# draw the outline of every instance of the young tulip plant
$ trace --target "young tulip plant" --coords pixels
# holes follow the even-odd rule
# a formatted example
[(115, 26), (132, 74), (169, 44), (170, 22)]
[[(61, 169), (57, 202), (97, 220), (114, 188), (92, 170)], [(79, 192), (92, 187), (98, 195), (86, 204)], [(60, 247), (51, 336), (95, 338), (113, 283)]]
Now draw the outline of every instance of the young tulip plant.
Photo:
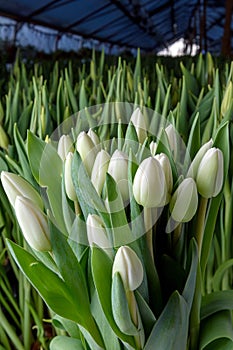
[(39, 194), (33, 184), (20, 176), (5, 171), (1, 173), (2, 184), (14, 211), (24, 237), (29, 246), (25, 249), (8, 240), (9, 250), (19, 266), (53, 312), (53, 324), (65, 330), (67, 335), (55, 337), (50, 344), (51, 349), (131, 350), (135, 349), (156, 350), (210, 349), (209, 345), (217, 339), (213, 332), (206, 341), (206, 328), (220, 318), (219, 314), (229, 307), (219, 305), (219, 296), (206, 294), (206, 266), (210, 252), (216, 222), (229, 161), (228, 124), (220, 125), (214, 137), (195, 152), (196, 147), (194, 138), (197, 122), (194, 123), (186, 147), (173, 125), (146, 108), (135, 108), (129, 104), (105, 104), (79, 114), (68, 123), (61, 125), (56, 133), (57, 141), (53, 135), (44, 142), (29, 131), (27, 138), (27, 154), (33, 177), (41, 189)]

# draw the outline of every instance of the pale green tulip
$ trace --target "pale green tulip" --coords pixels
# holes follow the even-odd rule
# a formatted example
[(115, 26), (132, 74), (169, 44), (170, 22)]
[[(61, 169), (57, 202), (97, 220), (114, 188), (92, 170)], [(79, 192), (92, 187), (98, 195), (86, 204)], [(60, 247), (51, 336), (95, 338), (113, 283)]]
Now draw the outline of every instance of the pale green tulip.
[(96, 156), (97, 152), (97, 149), (94, 144), (91, 138), (83, 131), (78, 136), (76, 143), (76, 148), (80, 155), (85, 167), (88, 174), (89, 175), (91, 175), (91, 173)]
[(64, 177), (65, 190), (67, 195), (70, 200), (75, 201), (77, 200), (77, 197), (75, 189), (73, 184), (72, 177), (72, 167), (73, 153), (71, 152), (69, 152), (65, 160)]
[(143, 143), (147, 137), (147, 128), (145, 118), (140, 109), (141, 108), (137, 108), (132, 114), (131, 119), (130, 119), (134, 126), (137, 134), (139, 143), (143, 144)]
[(16, 174), (5, 171), (1, 171), (1, 178), (2, 184), (9, 201), (13, 207), (15, 207), (16, 196), (21, 196), (25, 197), (29, 199), (42, 209), (43, 207), (43, 203), (41, 198), (39, 194), (32, 185), (23, 178)]
[(111, 246), (107, 236), (107, 233), (104, 224), (102, 220), (98, 215), (94, 214), (89, 214), (87, 218), (86, 224), (87, 228), (87, 235), (90, 246), (96, 245), (102, 248), (110, 248)]
[(71, 152), (73, 153), (74, 151), (73, 141), (69, 135), (62, 135), (59, 140), (58, 145), (57, 151), (59, 156), (64, 161), (68, 153)]
[(129, 198), (128, 177), (128, 159), (127, 155), (123, 152), (118, 150), (116, 150), (113, 154), (110, 160), (108, 168), (108, 172), (113, 178), (117, 184), (122, 197), (123, 201), (127, 201)]
[(34, 249), (40, 251), (51, 251), (50, 235), (48, 223), (46, 215), (29, 199), (21, 196), (17, 196), (15, 202), (15, 211), (17, 219), (25, 239), (30, 246)]
[(143, 267), (141, 262), (136, 253), (128, 246), (121, 246), (118, 250), (115, 256), (114, 263), (113, 262), (112, 275), (114, 275), (118, 271), (120, 275), (124, 286), (126, 291), (133, 291), (137, 289), (141, 284), (143, 280)]
[(185, 178), (181, 183), (176, 190), (171, 199), (170, 204), (170, 208), (171, 216), (175, 221), (180, 222), (187, 222), (191, 220), (195, 214), (197, 210), (198, 204), (198, 198), (197, 187), (195, 181), (191, 178)]
[(103, 188), (104, 183), (106, 178), (106, 174), (108, 170), (109, 160), (110, 162), (110, 156), (105, 150), (101, 150), (97, 155), (94, 163), (91, 175), (91, 180), (98, 194), (100, 195)]
[(205, 198), (215, 197), (219, 194), (221, 190), (223, 185), (224, 171), (224, 163), (222, 151), (219, 149), (214, 147), (209, 149), (205, 154), (198, 168), (196, 181), (197, 183), (198, 192)]
[(138, 168), (133, 181), (133, 193), (136, 201), (141, 205), (147, 208), (158, 207), (164, 206), (165, 202), (166, 202), (167, 190), (165, 174), (159, 161), (153, 157), (148, 158), (144, 159)]

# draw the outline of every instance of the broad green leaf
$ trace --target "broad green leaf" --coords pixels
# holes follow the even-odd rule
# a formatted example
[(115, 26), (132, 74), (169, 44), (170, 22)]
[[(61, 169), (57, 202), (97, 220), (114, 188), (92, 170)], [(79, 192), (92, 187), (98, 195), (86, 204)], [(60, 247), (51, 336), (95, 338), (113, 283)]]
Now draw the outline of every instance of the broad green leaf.
[(49, 349), (52, 350), (85, 350), (85, 348), (83, 346), (81, 341), (77, 339), (66, 336), (59, 335), (59, 336), (54, 337), (50, 343)]
[(30, 132), (28, 132), (27, 145), (28, 151), (28, 155), (30, 166), (32, 170), (33, 175), (40, 186), (45, 187), (53, 216), (56, 223), (59, 227), (62, 232), (66, 233), (66, 228), (63, 217), (62, 204), (62, 168), (63, 166), (62, 161), (54, 147), (50, 144), (43, 141)]
[(215, 349), (220, 350), (232, 350), (233, 348), (233, 341), (227, 338), (221, 338), (212, 342), (203, 349), (206, 350), (211, 350)]
[(203, 319), (219, 311), (226, 310), (233, 310), (233, 290), (225, 290), (223, 291), (219, 291), (204, 295), (202, 299), (201, 310), (201, 319)]
[(127, 299), (125, 290), (123, 284), (122, 280), (119, 273), (115, 273), (113, 277), (112, 283), (111, 296), (111, 300), (113, 316), (116, 323), (123, 333), (130, 335), (137, 335), (137, 329), (136, 327), (133, 323), (131, 317)]
[(41, 262), (37, 260), (29, 253), (24, 249), (12, 242), (7, 239), (7, 244), (11, 254), (14, 258), (20, 268), (32, 284), (37, 290), (40, 294), (49, 307), (56, 313), (61, 316), (72, 320), (79, 323), (81, 321), (78, 313), (76, 304), (75, 300), (72, 300), (72, 297), (64, 281), (56, 274), (49, 269)]
[(92, 313), (100, 330), (102, 336), (104, 341), (105, 347), (107, 349), (116, 350), (120, 350), (121, 348), (119, 340), (116, 336), (109, 324), (103, 311), (100, 304), (97, 294), (96, 289), (92, 296), (91, 305), (91, 307)]
[(133, 347), (134, 345), (134, 341), (132, 337), (125, 334), (120, 331), (115, 322), (113, 316), (112, 312), (111, 299), (112, 271), (112, 262), (106, 253), (101, 249), (96, 247), (92, 247), (91, 258), (91, 262), (93, 278), (96, 289), (101, 306), (104, 313), (109, 324), (116, 335), (123, 341), (127, 343)]
[(196, 284), (196, 278), (198, 262), (198, 248), (195, 240), (193, 238), (190, 243), (189, 251), (189, 255), (188, 257), (190, 266), (188, 275), (183, 291), (182, 295), (186, 301), (189, 311), (191, 310), (191, 305), (192, 307), (193, 300)]
[(21, 165), (23, 172), (24, 177), (29, 181), (32, 183), (32, 173), (30, 168), (29, 163), (26, 152), (26, 148), (21, 136), (18, 130), (17, 125), (16, 123), (14, 126), (14, 140), (18, 155), (20, 165)]
[(141, 317), (142, 323), (144, 327), (145, 335), (146, 338), (148, 338), (151, 332), (153, 327), (155, 324), (156, 320), (155, 316), (149, 306), (138, 291), (136, 291), (135, 294), (136, 299), (139, 311), (139, 313)]
[(69, 335), (69, 336), (73, 338), (80, 339), (80, 332), (77, 324), (74, 322), (70, 320), (64, 318), (58, 315), (54, 315), (52, 319), (52, 323), (55, 327), (66, 331)]
[(67, 241), (67, 237), (62, 234), (56, 226), (50, 221), (50, 230), (52, 250), (54, 259), (57, 265), (59, 271), (67, 287), (74, 296), (79, 304), (79, 310), (83, 317), (90, 317), (87, 312), (90, 312), (88, 292), (84, 273), (79, 263), (70, 246)]
[(197, 113), (192, 125), (189, 135), (186, 152), (187, 152), (185, 158), (185, 165), (187, 166), (189, 165), (188, 162), (193, 159), (200, 147), (200, 120), (199, 113)]
[(231, 313), (229, 310), (225, 311), (218, 312), (204, 319), (201, 324), (200, 343), (200, 350), (205, 349), (206, 346), (210, 344), (214, 341), (220, 338), (227, 338), (233, 341), (233, 331)]
[(155, 324), (153, 328), (150, 336), (143, 350), (184, 350), (187, 348), (188, 332), (188, 310), (187, 305), (183, 297), (176, 291), (171, 295), (171, 296), (161, 315)]
[(217, 291), (221, 289), (221, 285), (222, 279), (223, 278), (225, 273), (227, 269), (232, 268), (233, 264), (233, 259), (229, 259), (219, 266), (218, 267), (213, 277), (212, 283), (214, 292), (215, 291)]
[(116, 183), (110, 174), (106, 173), (106, 190), (108, 202), (108, 207), (113, 237), (113, 245), (116, 247), (132, 242), (135, 239), (129, 227), (124, 208), (124, 204), (119, 191)]

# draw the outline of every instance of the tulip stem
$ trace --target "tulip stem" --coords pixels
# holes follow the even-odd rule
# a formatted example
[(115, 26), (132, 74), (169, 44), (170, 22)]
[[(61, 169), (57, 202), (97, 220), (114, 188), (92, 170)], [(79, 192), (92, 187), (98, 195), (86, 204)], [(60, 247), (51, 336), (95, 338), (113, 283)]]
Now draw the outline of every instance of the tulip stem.
[[(138, 328), (138, 320), (137, 309), (137, 305), (135, 297), (134, 292), (130, 290), (128, 290), (126, 294), (131, 318), (135, 326)], [(134, 336), (135, 341), (136, 349), (139, 350), (141, 349), (141, 345), (140, 338), (139, 334)]]
[(153, 238), (152, 221), (152, 209), (150, 208), (144, 208), (144, 222), (146, 233), (146, 239), (149, 251), (151, 255), (153, 262), (154, 260), (153, 243)]
[(201, 254), (203, 238), (205, 222), (206, 213), (208, 201), (208, 199), (201, 197), (200, 204), (198, 211), (197, 222), (196, 239), (197, 241), (199, 254), (199, 258), (200, 258)]
[(74, 202), (75, 214), (77, 215), (81, 214), (81, 211), (78, 201), (75, 200)]

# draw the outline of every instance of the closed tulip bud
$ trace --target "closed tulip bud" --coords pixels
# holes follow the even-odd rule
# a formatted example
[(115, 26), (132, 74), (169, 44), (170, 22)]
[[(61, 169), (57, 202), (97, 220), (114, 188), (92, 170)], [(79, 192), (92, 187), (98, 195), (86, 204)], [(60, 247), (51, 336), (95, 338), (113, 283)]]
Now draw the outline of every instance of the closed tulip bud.
[(167, 135), (171, 151), (175, 160), (177, 158), (178, 146), (178, 138), (177, 133), (173, 125), (171, 124), (165, 128), (165, 131)]
[(221, 107), (221, 113), (224, 117), (231, 107), (232, 103), (233, 93), (232, 85), (232, 81), (230, 81), (227, 86), (222, 100)]
[(220, 192), (222, 188), (223, 184), (224, 172), (224, 164), (223, 155), (221, 150), (217, 148), (210, 148), (205, 154), (199, 166), (197, 173), (197, 177), (196, 179), (198, 191), (201, 195), (201, 196), (205, 198), (209, 198), (217, 196)]
[(148, 158), (144, 159), (138, 168), (133, 181), (133, 193), (136, 201), (141, 205), (147, 208), (160, 207), (164, 205), (166, 201), (167, 189), (165, 176), (162, 168), (159, 161), (153, 157)]
[(158, 160), (163, 170), (165, 177), (167, 190), (166, 205), (169, 201), (170, 197), (173, 187), (173, 180), (172, 171), (169, 159), (168, 158), (165, 153), (163, 153), (156, 155), (154, 158)]
[(191, 164), (187, 173), (186, 177), (191, 177), (194, 179), (196, 179), (198, 168), (202, 159), (207, 151), (211, 148), (213, 144), (213, 140), (211, 138), (209, 141), (202, 145), (202, 146), (198, 151), (195, 156)]
[(116, 273), (118, 272), (120, 274), (124, 287), (126, 291), (133, 291), (137, 289), (141, 284), (143, 280), (143, 267), (141, 262), (137, 255), (130, 247), (126, 246), (121, 246), (116, 253), (113, 265), (112, 272), (112, 276)]
[(108, 172), (113, 178), (117, 184), (122, 197), (123, 201), (127, 201), (129, 198), (128, 177), (128, 160), (127, 156), (124, 152), (117, 150), (113, 153), (109, 163)]
[(91, 175), (92, 168), (96, 157), (97, 151), (97, 150), (93, 142), (89, 136), (83, 130), (78, 136), (76, 144), (76, 148), (79, 153), (82, 160), (85, 166), (88, 175)]
[(93, 214), (89, 214), (87, 218), (86, 224), (87, 226), (87, 235), (90, 246), (96, 245), (102, 248), (110, 248), (111, 246), (107, 236), (107, 233), (103, 222), (101, 218), (97, 215)]
[(89, 129), (87, 134), (91, 139), (94, 144), (97, 148), (100, 146), (100, 141), (98, 135), (91, 129)]
[(185, 178), (181, 183), (176, 190), (171, 199), (170, 204), (170, 208), (172, 219), (178, 222), (187, 222), (191, 220), (195, 214), (197, 209), (198, 203), (198, 196), (197, 189), (195, 181), (191, 178)]
[(106, 178), (106, 174), (108, 170), (109, 160), (110, 162), (110, 156), (105, 150), (101, 150), (97, 155), (94, 163), (91, 175), (91, 180), (98, 194), (100, 195), (103, 188), (104, 183)]
[(39, 208), (43, 209), (43, 203), (41, 198), (39, 194), (30, 183), (18, 175), (10, 172), (2, 171), (1, 174), (1, 178), (2, 184), (9, 201), (13, 207), (15, 207), (16, 196), (21, 196), (25, 197), (29, 199), (36, 204)]
[(63, 161), (64, 161), (66, 157), (69, 152), (74, 152), (74, 149), (73, 142), (70, 136), (68, 135), (62, 135), (59, 140), (58, 144), (58, 148), (57, 150), (58, 154)]
[(70, 200), (75, 201), (77, 200), (76, 192), (73, 184), (72, 177), (72, 165), (73, 153), (71, 152), (69, 152), (65, 160), (64, 177), (65, 190), (67, 195)]
[(139, 143), (143, 144), (143, 143), (147, 137), (147, 128), (145, 118), (140, 109), (138, 107), (132, 114), (131, 119), (130, 119), (134, 126), (135, 127), (139, 142)]
[(17, 219), (25, 239), (30, 246), (34, 249), (40, 251), (51, 251), (50, 235), (48, 223), (46, 215), (29, 199), (21, 196), (17, 196), (15, 203), (15, 211)]
[(8, 136), (2, 126), (1, 124), (0, 127), (0, 148), (6, 149), (7, 150), (9, 142), (9, 140)]
[(158, 146), (156, 142), (152, 141), (151, 141), (150, 145), (149, 148), (150, 146), (150, 151), (152, 156), (155, 156), (157, 148), (157, 146)]

